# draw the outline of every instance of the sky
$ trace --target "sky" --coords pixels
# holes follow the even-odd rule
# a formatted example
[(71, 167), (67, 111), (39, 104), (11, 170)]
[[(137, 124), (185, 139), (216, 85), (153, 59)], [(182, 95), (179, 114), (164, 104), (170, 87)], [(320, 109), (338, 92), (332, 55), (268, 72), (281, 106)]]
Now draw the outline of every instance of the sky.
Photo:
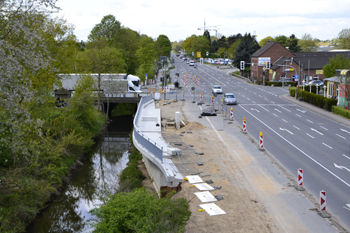
[[(300, 0), (288, 1), (272, 0), (266, 1), (248, 0), (242, 1), (224, 0), (214, 1), (203, 0), (199, 1), (195, 0), (190, 1), (186, 0), (170, 1), (150, 0), (146, 1), (142, 0), (58, 0), (56, 5), (62, 9), (53, 15), (62, 17), (75, 26), (75, 34), (78, 40), (86, 40), (92, 29), (96, 24), (100, 23), (103, 17), (110, 14), (114, 16), (123, 26), (156, 39), (160, 35), (166, 35), (171, 42), (183, 40), (192, 35), (203, 35), (204, 21), (207, 29), (217, 29), (218, 33), (227, 37), (239, 33), (243, 34), (247, 33), (256, 34), (258, 41), (268, 36), (275, 37), (281, 35), (289, 36), (293, 34), (300, 39), (306, 33), (317, 39), (324, 40), (331, 39), (338, 36), (339, 32), (344, 29), (350, 28), (350, 0)], [(211, 30), (210, 34), (215, 37), (215, 31)]]

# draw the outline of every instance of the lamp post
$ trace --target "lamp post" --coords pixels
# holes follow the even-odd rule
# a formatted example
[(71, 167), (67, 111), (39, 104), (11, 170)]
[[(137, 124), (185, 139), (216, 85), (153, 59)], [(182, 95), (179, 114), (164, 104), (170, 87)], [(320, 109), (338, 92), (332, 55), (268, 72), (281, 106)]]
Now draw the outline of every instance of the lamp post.
[(324, 97), (328, 96), (326, 94), (326, 86), (323, 86), (324, 92)]
[(316, 84), (316, 93), (318, 96), (318, 86), (320, 85)]
[(339, 106), (339, 87), (337, 90), (337, 106)]
[(303, 85), (303, 92), (305, 89), (305, 80), (302, 81)]

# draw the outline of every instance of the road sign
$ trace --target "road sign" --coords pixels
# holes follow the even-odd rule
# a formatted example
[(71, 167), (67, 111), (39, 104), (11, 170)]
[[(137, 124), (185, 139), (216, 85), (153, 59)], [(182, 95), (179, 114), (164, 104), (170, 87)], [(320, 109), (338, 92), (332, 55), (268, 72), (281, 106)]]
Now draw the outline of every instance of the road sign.
[(290, 68), (288, 68), (283, 71), (294, 71), (294, 69)]
[(146, 72), (145, 76), (147, 77), (148, 75)]
[(266, 69), (266, 67), (263, 67), (263, 71), (267, 70)]
[(197, 52), (197, 58), (201, 58), (201, 52)]
[(294, 81), (298, 81), (299, 77), (299, 75), (295, 75), (294, 79), (296, 80)]

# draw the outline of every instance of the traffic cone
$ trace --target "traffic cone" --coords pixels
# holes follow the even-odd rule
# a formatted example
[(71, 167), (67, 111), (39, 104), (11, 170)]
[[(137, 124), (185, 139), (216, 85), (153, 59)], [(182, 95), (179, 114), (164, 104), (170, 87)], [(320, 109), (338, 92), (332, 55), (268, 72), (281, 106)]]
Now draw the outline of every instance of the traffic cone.
[(260, 151), (264, 151), (265, 149), (264, 150), (263, 139), (263, 134), (264, 133), (260, 132), (259, 141), (259, 149)]
[(246, 128), (246, 120), (247, 119), (243, 118), (243, 128), (242, 133), (246, 134), (247, 133)]

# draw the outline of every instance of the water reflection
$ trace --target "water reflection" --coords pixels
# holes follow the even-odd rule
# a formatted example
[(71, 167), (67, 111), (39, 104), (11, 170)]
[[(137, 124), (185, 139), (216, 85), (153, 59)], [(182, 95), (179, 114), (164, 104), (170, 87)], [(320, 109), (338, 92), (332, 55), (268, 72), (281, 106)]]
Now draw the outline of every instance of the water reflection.
[[(103, 136), (98, 139), (91, 152), (84, 157), (83, 166), (79, 167), (74, 173), (69, 183), (63, 190), (60, 196), (58, 197), (39, 213), (36, 219), (27, 229), (27, 233), (52, 232), (91, 232), (87, 220), (91, 218), (89, 211), (97, 205), (102, 203), (101, 199), (118, 188), (118, 174), (125, 168), (128, 161), (128, 150), (130, 143), (129, 138), (129, 134), (132, 128), (132, 118), (128, 119), (123, 119), (127, 122), (121, 123), (119, 119), (117, 124), (122, 124), (122, 130), (114, 123), (110, 125)], [(126, 123), (131, 123), (130, 130), (125, 129)]]

